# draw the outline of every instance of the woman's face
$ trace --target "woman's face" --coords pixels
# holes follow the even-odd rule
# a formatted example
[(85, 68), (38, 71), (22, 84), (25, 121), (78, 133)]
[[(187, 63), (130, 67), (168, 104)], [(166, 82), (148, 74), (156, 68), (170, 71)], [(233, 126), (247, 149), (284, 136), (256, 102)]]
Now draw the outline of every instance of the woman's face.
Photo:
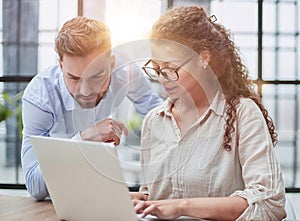
[(169, 46), (158, 46), (153, 45), (152, 50), (152, 64), (153, 68), (162, 70), (162, 68), (168, 72), (168, 68), (170, 69), (177, 70), (178, 76), (178, 80), (174, 81), (168, 79), (161, 74), (159, 74), (158, 80), (162, 85), (165, 89), (169, 97), (176, 99), (180, 97), (192, 94), (199, 89), (200, 85), (198, 81), (196, 80), (195, 75), (197, 75), (198, 63), (199, 55), (191, 51), (190, 53), (184, 52), (176, 48)]

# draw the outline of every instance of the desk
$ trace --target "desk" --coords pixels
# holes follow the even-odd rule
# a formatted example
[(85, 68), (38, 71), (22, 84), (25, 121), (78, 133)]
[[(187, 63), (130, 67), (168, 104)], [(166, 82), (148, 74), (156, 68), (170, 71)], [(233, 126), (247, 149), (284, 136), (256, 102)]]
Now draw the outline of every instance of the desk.
[(0, 195), (0, 221), (33, 221), (37, 220), (50, 221), (60, 221), (56, 214), (53, 206), (50, 200), (39, 202), (30, 197), (9, 196), (5, 195)]
[[(39, 220), (46, 221), (61, 221), (56, 214), (51, 200), (47, 200), (39, 202), (30, 197), (11, 196), (5, 195), (0, 195), (0, 220), (3, 221), (41, 221)], [(149, 221), (159, 221), (159, 219), (150, 217), (142, 220)], [(195, 219), (184, 218), (183, 217), (178, 219), (179, 220), (191, 221)]]

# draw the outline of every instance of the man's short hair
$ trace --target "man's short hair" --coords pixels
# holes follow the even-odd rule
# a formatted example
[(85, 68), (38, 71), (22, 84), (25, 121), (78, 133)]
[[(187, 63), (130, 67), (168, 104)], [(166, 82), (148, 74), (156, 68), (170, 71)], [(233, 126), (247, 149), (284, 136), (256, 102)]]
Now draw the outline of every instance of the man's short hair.
[(111, 47), (111, 40), (110, 31), (108, 27), (102, 22), (94, 19), (87, 18), (83, 16), (78, 16), (64, 23), (55, 40), (55, 49), (58, 54), (61, 60), (65, 54), (75, 56), (84, 56), (96, 50), (103, 51), (109, 50)]

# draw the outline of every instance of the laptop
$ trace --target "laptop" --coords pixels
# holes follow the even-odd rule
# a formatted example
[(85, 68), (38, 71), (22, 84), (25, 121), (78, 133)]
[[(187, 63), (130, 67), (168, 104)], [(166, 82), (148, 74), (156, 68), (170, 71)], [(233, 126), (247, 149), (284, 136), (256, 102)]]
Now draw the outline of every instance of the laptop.
[(138, 220), (137, 216), (134, 211), (130, 197), (128, 188), (124, 181), (122, 172), (118, 161), (116, 148), (110, 144), (98, 142), (80, 141), (76, 141), (67, 139), (33, 136), (30, 139), (42, 172), (52, 201), (57, 215), (62, 220), (82, 221), (105, 220), (113, 220), (133, 221)]
[[(117, 156), (117, 148), (111, 144), (99, 142), (83, 141), (77, 141), (69, 139), (35, 136), (31, 136), (30, 140), (38, 161), (52, 201), (57, 215), (61, 220), (82, 221), (98, 221), (100, 220), (115, 221), (160, 220), (153, 216), (148, 216), (142, 219), (135, 213), (127, 185), (124, 181), (123, 175), (119, 160)], [(181, 217), (180, 220), (193, 220), (186, 217)]]

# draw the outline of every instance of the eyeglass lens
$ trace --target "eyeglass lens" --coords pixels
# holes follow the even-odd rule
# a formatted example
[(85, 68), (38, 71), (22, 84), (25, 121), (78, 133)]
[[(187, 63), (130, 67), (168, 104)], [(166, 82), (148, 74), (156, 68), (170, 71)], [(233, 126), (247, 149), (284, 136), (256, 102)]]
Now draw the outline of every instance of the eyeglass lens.
[(157, 80), (160, 74), (164, 77), (169, 80), (176, 80), (178, 79), (178, 75), (175, 69), (169, 68), (164, 68), (159, 70), (151, 67), (144, 67), (144, 69), (149, 77), (154, 80)]

